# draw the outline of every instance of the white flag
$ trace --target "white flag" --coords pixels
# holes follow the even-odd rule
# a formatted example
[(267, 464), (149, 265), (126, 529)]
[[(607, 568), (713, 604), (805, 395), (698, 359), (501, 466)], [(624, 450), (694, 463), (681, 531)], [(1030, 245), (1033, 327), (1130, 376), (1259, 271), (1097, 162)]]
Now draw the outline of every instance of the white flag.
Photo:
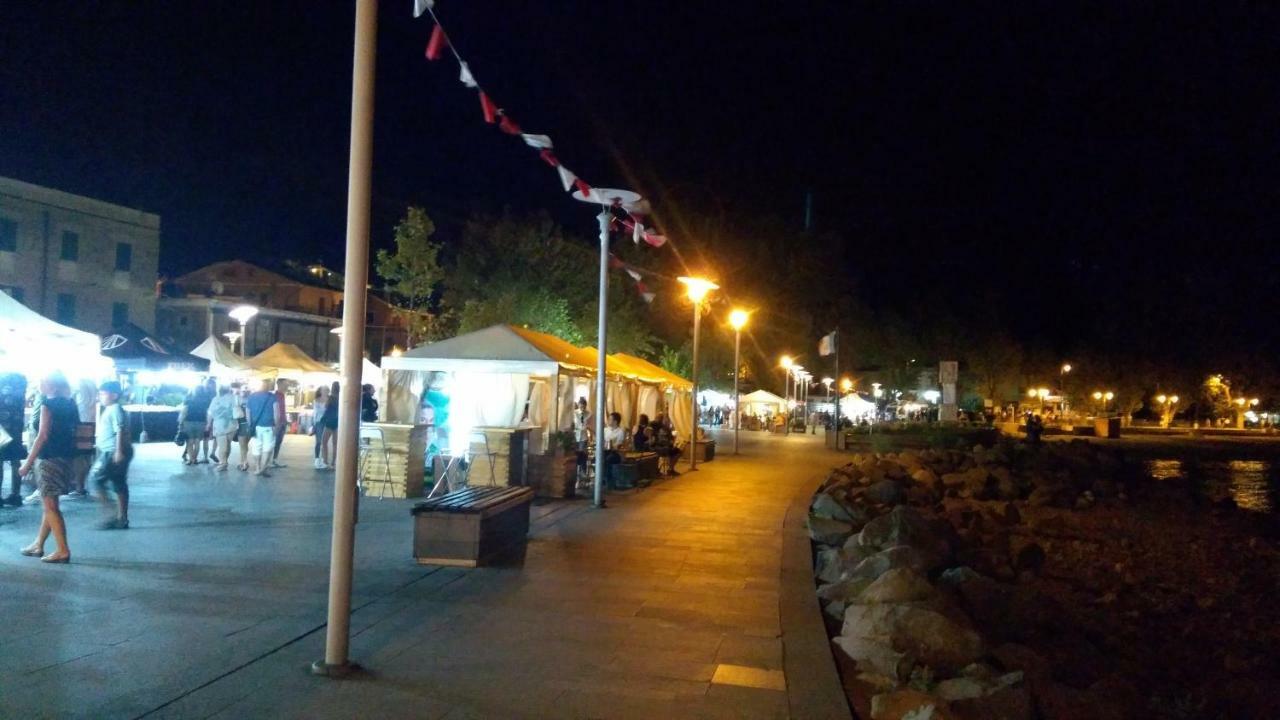
[(627, 268), (626, 271), (629, 276), (636, 282), (640, 282), (642, 278), (641, 274), (633, 269)]
[(633, 243), (638, 245), (645, 234), (643, 224), (637, 221), (633, 226)]
[(819, 356), (828, 356), (834, 354), (835, 350), (836, 337), (837, 331), (833, 331), (821, 339), (818, 348)]
[(478, 85), (470, 71), (467, 62), (460, 62), (460, 72), (459, 79), (462, 84), (469, 88), (476, 88)]
[(523, 134), (521, 136), (526, 144), (532, 147), (540, 149), (552, 149), (553, 147), (551, 138), (547, 135)]
[(434, 8), (434, 0), (414, 0), (414, 17), (420, 17), (426, 10)]
[(562, 165), (561, 165), (556, 168), (566, 192), (572, 189), (577, 176)]

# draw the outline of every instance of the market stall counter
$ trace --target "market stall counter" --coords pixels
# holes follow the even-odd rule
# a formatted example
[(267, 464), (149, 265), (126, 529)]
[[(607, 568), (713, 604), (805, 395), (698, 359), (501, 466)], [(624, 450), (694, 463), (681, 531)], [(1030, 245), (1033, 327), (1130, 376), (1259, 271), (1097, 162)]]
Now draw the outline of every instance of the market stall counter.
[(177, 436), (180, 408), (164, 405), (139, 405), (135, 404), (122, 406), (128, 418), (131, 437), (134, 443), (147, 442), (171, 442)]

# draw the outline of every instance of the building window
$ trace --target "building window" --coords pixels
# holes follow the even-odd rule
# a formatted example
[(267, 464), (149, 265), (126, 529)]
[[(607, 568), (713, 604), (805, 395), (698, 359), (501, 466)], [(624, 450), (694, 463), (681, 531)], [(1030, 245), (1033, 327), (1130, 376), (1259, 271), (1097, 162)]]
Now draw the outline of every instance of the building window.
[(112, 303), (112, 327), (118, 327), (126, 325), (129, 321), (129, 308), (127, 303), (120, 302)]
[(76, 312), (76, 297), (72, 294), (61, 293), (57, 295), (56, 316), (56, 320), (60, 323), (66, 325), (74, 324)]
[(6, 294), (21, 303), (24, 299), (24, 294), (23, 287), (0, 285), (0, 292)]
[(17, 223), (9, 218), (0, 217), (0, 251), (13, 252), (17, 252)]
[(78, 233), (69, 231), (62, 232), (60, 260), (74, 262), (78, 261), (79, 237)]
[(130, 271), (132, 263), (132, 245), (128, 243), (117, 243), (116, 248), (115, 271)]

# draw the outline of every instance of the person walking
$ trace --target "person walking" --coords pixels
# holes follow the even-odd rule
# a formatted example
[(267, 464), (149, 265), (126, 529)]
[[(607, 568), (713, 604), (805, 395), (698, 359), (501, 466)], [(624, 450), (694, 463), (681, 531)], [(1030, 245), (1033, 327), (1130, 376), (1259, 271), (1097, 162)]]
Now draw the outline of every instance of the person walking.
[(229, 386), (220, 386), (217, 391), (217, 395), (209, 405), (206, 431), (213, 440), (215, 447), (216, 471), (225, 472), (228, 468), (231, 438), (236, 434), (238, 424), (235, 417), (237, 401)]
[(315, 391), (312, 412), (312, 420), (311, 433), (314, 437), (314, 468), (323, 470), (326, 466), (321, 456), (322, 447), (324, 436), (324, 428), (322, 424), (327, 405), (328, 391), (324, 386), (318, 386)]
[(246, 403), (250, 393), (250, 389), (247, 384), (236, 382), (231, 385), (233, 397), (235, 401), (234, 418), (236, 422), (235, 438), (239, 447), (239, 459), (238, 470), (244, 472), (248, 470), (249, 443), (253, 435), (253, 429), (250, 427)]
[(94, 442), (88, 432), (95, 427), (99, 396), (98, 387), (94, 382), (86, 378), (81, 378), (72, 397), (77, 406), (79, 421), (76, 454), (72, 461), (73, 477), (73, 488), (68, 495), (73, 498), (83, 498), (88, 496), (86, 485), (95, 456)]
[(179, 414), (179, 426), (186, 438), (185, 442), (186, 448), (184, 456), (184, 465), (195, 465), (201, 462), (208, 462), (207, 458), (203, 461), (199, 460), (200, 449), (207, 424), (208, 407), (212, 399), (207, 393), (206, 388), (202, 385), (190, 391), (184, 401)]
[(286, 466), (279, 462), (279, 455), (286, 432), (288, 423), (287, 419), (285, 390), (287, 386), (287, 381), (281, 378), (276, 381), (274, 394), (276, 399), (275, 410), (274, 443), (271, 456), (271, 468), (282, 468)]
[(0, 506), (18, 507), (22, 505), (21, 482), (19, 475), (20, 464), (27, 456), (27, 450), (23, 440), (26, 380), (23, 375), (16, 373), (7, 373), (0, 376), (0, 429), (8, 439), (0, 448), (0, 493), (3, 493), (5, 466), (9, 466), (10, 490), (8, 496), (0, 496)]
[(253, 441), (256, 445), (250, 454), (253, 459), (253, 475), (269, 476), (268, 469), (275, 449), (276, 406), (277, 400), (272, 381), (263, 379), (260, 390), (250, 395), (246, 403), (250, 426), (253, 431)]
[(108, 484), (115, 493), (115, 514), (99, 523), (98, 528), (106, 530), (125, 529), (129, 528), (127, 472), (133, 456), (133, 450), (127, 417), (119, 402), (123, 390), (117, 381), (107, 381), (99, 389), (101, 408), (97, 411), (95, 434), (95, 458), (90, 474), (104, 508), (110, 508), (112, 504), (109, 495)]
[[(72, 480), (71, 462), (75, 453), (75, 430), (79, 420), (78, 410), (71, 396), (70, 385), (61, 373), (54, 373), (45, 378), (40, 385), (44, 399), (40, 411), (39, 430), (32, 445), (31, 451), (18, 473), (24, 477), (36, 470), (37, 486), (43, 507), (41, 524), (35, 542), (21, 550), (22, 555), (39, 558), (45, 563), (68, 563), (71, 556), (67, 540), (66, 526), (59, 504), (59, 497), (70, 490)], [(44, 555), (44, 544), (51, 533), (58, 547), (54, 553)]]
[(323, 433), (321, 456), (324, 468), (332, 470), (336, 463), (336, 434), (338, 426), (338, 421), (340, 394), (340, 382), (334, 381), (331, 385), (322, 421)]
[(362, 384), (361, 411), (361, 422), (373, 423), (378, 421), (379, 404), (375, 396), (375, 387), (371, 384)]
[(588, 409), (587, 397), (580, 397), (575, 406), (572, 416), (573, 431), (577, 445), (577, 473), (580, 480), (585, 476), (587, 471), (588, 449), (592, 431), (591, 427), (594, 419)]

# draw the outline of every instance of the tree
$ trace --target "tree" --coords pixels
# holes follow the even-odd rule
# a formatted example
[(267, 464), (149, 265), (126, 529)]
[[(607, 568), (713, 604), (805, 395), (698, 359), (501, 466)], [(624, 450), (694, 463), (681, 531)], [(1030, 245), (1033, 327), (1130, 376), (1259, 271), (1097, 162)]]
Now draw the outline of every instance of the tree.
[(435, 225), (421, 207), (412, 206), (407, 209), (406, 215), (395, 227), (395, 253), (379, 250), (376, 257), (375, 269), (395, 303), (397, 315), (404, 321), (408, 330), (408, 343), (411, 347), (415, 337), (430, 337), (437, 329), (430, 312), (432, 296), (444, 275), (437, 258), (441, 246), (430, 238), (435, 233)]

